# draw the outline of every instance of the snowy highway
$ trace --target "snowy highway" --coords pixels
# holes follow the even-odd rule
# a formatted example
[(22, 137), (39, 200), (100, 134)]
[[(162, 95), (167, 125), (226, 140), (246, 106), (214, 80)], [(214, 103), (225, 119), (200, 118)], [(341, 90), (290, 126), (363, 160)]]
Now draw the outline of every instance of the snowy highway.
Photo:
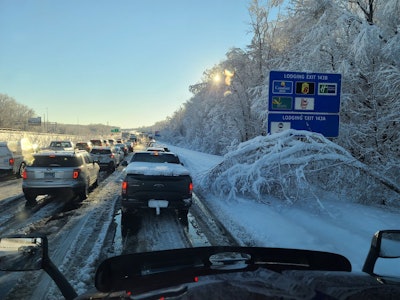
[[(0, 183), (0, 195), (6, 195), (0, 202), (0, 235), (43, 233), (49, 238), (49, 256), (80, 294), (93, 287), (93, 275), (98, 264), (106, 257), (133, 252), (140, 252), (178, 248), (206, 246), (210, 245), (237, 244), (211, 213), (201, 203), (198, 197), (194, 194), (194, 203), (188, 217), (190, 225), (186, 227), (180, 223), (175, 214), (164, 211), (158, 216), (154, 213), (143, 214), (140, 219), (133, 220), (123, 231), (121, 224), (121, 217), (119, 200), (122, 166), (110, 175), (103, 173), (98, 187), (90, 193), (88, 198), (79, 204), (70, 194), (55, 198), (47, 197), (40, 197), (35, 207), (25, 207), (25, 201), (21, 189), (21, 179), (9, 179)], [(18, 298), (23, 299), (55, 299), (61, 297), (58, 290), (44, 271), (33, 271), (21, 273), (0, 273), (0, 299)]]
[[(221, 167), (225, 158), (168, 145), (171, 150), (179, 155), (182, 161), (192, 174), (195, 194), (193, 198), (194, 202), (188, 214), (189, 227), (182, 225), (175, 215), (162, 211), (159, 216), (149, 213), (132, 222), (132, 226), (122, 228), (120, 209), (121, 175), (122, 167), (118, 168), (113, 174), (104, 176), (95, 190), (91, 192), (86, 200), (76, 205), (64, 205), (62, 199), (52, 199), (44, 198), (32, 209), (24, 207), (25, 202), (21, 192), (21, 179), (0, 182), (0, 234), (5, 234), (38, 232), (46, 234), (49, 238), (49, 255), (77, 292), (81, 294), (93, 288), (94, 276), (97, 267), (104, 258), (125, 253), (161, 250), (174, 248), (222, 245), (261, 246), (320, 250), (341, 254), (350, 259), (354, 271), (360, 271), (369, 248), (372, 235), (379, 229), (398, 229), (399, 206), (377, 204), (365, 205), (352, 200), (352, 194), (342, 194), (340, 199), (336, 199), (332, 193), (319, 192), (317, 199), (302, 198), (302, 202), (292, 203), (285, 203), (268, 194), (255, 199), (238, 196), (230, 198), (223, 194), (212, 193), (204, 189), (204, 179), (210, 178), (208, 171), (217, 166)], [(12, 273), (0, 275), (0, 299), (60, 299), (60, 293), (47, 274), (42, 271), (33, 271), (19, 274)], [(398, 274), (398, 263), (385, 261), (379, 266), (383, 272)], [(225, 181), (235, 179), (235, 175), (247, 174), (253, 165), (236, 163), (242, 168)], [(300, 149), (308, 145), (300, 141), (293, 141), (287, 148), (290, 153), (290, 146)], [(258, 149), (270, 149), (259, 144), (271, 142), (267, 139), (253, 146)], [(343, 184), (342, 193), (347, 182), (348, 171), (340, 179)], [(331, 144), (320, 143), (324, 148), (334, 152), (336, 147), (330, 150)], [(303, 164), (307, 164), (317, 156), (309, 155)], [(247, 147), (246, 152), (242, 157), (249, 157), (252, 147)], [(259, 159), (271, 159), (272, 155), (261, 155)], [(280, 163), (284, 162), (285, 153), (282, 149)], [(256, 171), (263, 164), (255, 160)], [(343, 158), (338, 153), (328, 157)], [(268, 169), (264, 169), (260, 174), (268, 173)], [(275, 167), (269, 160), (267, 166)], [(243, 153), (243, 147), (237, 150)], [(289, 160), (294, 165), (295, 160)]]

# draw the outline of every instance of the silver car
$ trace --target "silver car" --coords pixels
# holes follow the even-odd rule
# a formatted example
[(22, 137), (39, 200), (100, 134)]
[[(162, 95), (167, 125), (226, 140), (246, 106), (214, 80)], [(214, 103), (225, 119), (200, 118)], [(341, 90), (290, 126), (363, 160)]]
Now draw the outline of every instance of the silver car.
[(96, 146), (91, 149), (90, 154), (92, 157), (94, 161), (98, 162), (99, 165), (101, 170), (106, 170), (110, 173), (114, 172), (116, 168), (117, 168), (121, 161), (121, 156), (119, 152), (117, 151), (115, 147), (105, 146)]
[(26, 199), (28, 206), (36, 204), (36, 197), (39, 195), (54, 195), (69, 189), (82, 200), (86, 199), (90, 189), (95, 188), (98, 184), (99, 166), (85, 150), (77, 150), (75, 151), (43, 151), (34, 155), (34, 161), (24, 170), (23, 177), (22, 189)]

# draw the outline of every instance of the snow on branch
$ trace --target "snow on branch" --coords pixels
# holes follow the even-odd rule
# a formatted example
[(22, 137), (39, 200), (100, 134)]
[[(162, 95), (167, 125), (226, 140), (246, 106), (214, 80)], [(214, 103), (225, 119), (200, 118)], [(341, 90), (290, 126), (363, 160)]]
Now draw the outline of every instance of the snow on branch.
[(319, 199), (328, 195), (335, 195), (335, 199), (367, 204), (377, 204), (394, 205), (395, 201), (399, 199), (400, 187), (376, 174), (365, 165), (354, 158), (348, 151), (318, 134), (305, 131), (288, 130), (282, 133), (259, 137), (241, 144), (234, 150), (225, 155), (224, 161), (202, 177), (202, 187), (207, 190), (231, 200), (238, 196), (251, 198), (263, 202), (271, 198), (277, 198), (289, 203), (304, 201), (315, 200), (319, 203)]

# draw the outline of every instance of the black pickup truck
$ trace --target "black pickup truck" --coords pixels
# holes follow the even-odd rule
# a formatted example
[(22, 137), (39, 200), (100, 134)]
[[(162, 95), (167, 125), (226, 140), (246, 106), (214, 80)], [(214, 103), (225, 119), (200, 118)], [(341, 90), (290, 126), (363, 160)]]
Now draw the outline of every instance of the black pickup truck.
[(144, 151), (140, 152), (135, 152), (124, 171), (124, 178), (122, 184), (121, 202), (123, 219), (129, 217), (129, 215), (137, 213), (144, 210), (154, 209), (159, 215), (162, 209), (174, 210), (178, 213), (178, 217), (186, 226), (188, 211), (192, 203), (192, 192), (193, 186), (191, 177), (189, 172), (183, 165), (176, 154), (169, 152)]

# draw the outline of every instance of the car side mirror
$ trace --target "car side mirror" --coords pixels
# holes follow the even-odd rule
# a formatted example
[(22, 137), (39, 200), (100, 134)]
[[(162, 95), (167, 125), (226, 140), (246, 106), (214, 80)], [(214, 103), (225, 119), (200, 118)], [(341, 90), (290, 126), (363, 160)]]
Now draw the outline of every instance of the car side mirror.
[(129, 163), (125, 160), (124, 159), (121, 163), (122, 166), (127, 166), (128, 164)]
[(0, 271), (30, 271), (43, 269), (54, 281), (66, 299), (75, 299), (77, 294), (71, 285), (49, 258), (48, 253), (48, 241), (46, 235), (37, 234), (33, 235), (16, 235), (0, 237)]
[(362, 271), (372, 275), (374, 275), (374, 270), (375, 264), (378, 258), (400, 258), (400, 230), (383, 230), (375, 233), (372, 239), (370, 249), (363, 267)]
[(38, 270), (42, 269), (42, 265), (44, 258), (47, 254), (47, 239), (43, 239), (43, 237), (17, 237), (12, 236), (8, 237), (0, 238), (0, 270), (5, 271), (19, 271)]

